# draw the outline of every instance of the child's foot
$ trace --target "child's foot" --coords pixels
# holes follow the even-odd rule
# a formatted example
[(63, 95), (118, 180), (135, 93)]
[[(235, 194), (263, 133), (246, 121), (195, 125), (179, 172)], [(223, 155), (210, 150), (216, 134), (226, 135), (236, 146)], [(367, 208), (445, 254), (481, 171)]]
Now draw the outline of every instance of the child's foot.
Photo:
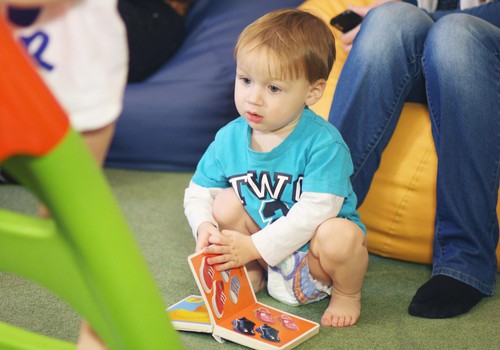
[(334, 288), (333, 287), (329, 305), (325, 311), (321, 319), (321, 324), (324, 326), (339, 327), (346, 327), (354, 325), (359, 318), (361, 309), (361, 292), (356, 293), (351, 295), (342, 293)]
[(425, 318), (450, 318), (467, 312), (479, 302), (485, 295), (478, 290), (471, 286), (455, 279), (444, 275), (436, 275), (418, 289), (409, 306), (408, 311), (410, 315)]

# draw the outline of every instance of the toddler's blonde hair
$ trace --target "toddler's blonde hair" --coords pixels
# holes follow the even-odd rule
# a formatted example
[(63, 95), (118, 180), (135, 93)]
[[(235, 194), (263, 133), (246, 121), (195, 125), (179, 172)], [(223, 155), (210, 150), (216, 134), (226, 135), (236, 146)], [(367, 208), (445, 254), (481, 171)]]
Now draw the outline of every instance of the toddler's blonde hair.
[(234, 50), (234, 58), (245, 60), (245, 55), (256, 53), (266, 55), (269, 66), (269, 72), (280, 75), (278, 78), (293, 78), (304, 77), (311, 83), (321, 79), (327, 80), (335, 59), (335, 43), (333, 35), (327, 24), (313, 14), (297, 9), (282, 9), (273, 11), (261, 17), (245, 28), (239, 37)]

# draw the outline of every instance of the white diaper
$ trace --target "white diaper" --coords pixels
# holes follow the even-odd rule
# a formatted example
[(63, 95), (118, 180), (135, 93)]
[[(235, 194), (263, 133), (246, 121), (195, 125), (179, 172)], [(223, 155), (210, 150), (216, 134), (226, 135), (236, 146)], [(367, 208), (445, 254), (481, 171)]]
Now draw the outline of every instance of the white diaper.
[(313, 278), (310, 273), (307, 262), (308, 252), (297, 251), (279, 263), (277, 266), (268, 268), (268, 277), (267, 286), (269, 294), (274, 298), (283, 303), (294, 306), (305, 304), (321, 300), (330, 295), (332, 286), (326, 286)]

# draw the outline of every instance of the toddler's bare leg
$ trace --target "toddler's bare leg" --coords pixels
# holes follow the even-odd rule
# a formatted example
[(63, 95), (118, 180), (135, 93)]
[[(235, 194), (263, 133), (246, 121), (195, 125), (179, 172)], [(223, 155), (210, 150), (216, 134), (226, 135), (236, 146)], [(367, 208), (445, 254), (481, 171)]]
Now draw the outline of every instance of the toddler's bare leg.
[[(229, 230), (233, 230), (250, 235), (260, 230), (259, 227), (247, 213), (238, 197), (232, 188), (228, 188), (223, 191), (215, 198), (213, 206), (213, 215), (219, 226), (220, 231), (227, 229)], [(255, 292), (262, 290), (266, 284), (264, 276), (264, 268), (267, 267), (264, 261), (252, 261), (246, 265), (253, 288)]]
[(346, 219), (335, 218), (322, 223), (311, 241), (308, 262), (311, 275), (320, 282), (333, 285), (330, 302), (321, 319), (321, 324), (325, 326), (342, 327), (354, 325), (360, 316), (361, 306), (361, 291), (368, 263), (368, 256), (366, 238), (361, 229), (351, 221)]
[(82, 132), (83, 139), (85, 143), (96, 160), (99, 165), (103, 164), (109, 148), (115, 128), (115, 122), (96, 130)]

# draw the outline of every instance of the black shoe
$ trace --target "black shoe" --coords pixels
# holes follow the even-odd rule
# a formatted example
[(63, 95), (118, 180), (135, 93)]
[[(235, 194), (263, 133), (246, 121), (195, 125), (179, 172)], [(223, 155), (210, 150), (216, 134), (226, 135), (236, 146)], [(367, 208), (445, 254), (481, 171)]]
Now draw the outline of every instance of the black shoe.
[(257, 328), (257, 332), (262, 333), (261, 337), (266, 340), (274, 342), (280, 342), (280, 338), (278, 336), (279, 331), (271, 327), (266, 324), (263, 325)]
[(249, 320), (244, 317), (232, 321), (232, 323), (234, 327), (233, 329), (238, 332), (247, 335), (251, 335), (251, 336), (255, 335), (255, 333), (254, 329), (255, 323)]

